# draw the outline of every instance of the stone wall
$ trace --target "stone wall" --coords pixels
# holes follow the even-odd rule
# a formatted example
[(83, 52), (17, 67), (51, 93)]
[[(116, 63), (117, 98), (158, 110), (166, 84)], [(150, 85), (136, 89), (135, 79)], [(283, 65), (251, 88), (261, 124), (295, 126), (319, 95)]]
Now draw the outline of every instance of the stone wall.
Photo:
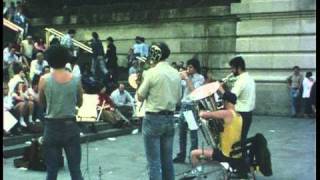
[(290, 114), (288, 89), (286, 86), (285, 80), (292, 71), (292, 67), (296, 65), (300, 66), (304, 76), (306, 71), (312, 71), (315, 75), (316, 61), (316, 35), (315, 4), (315, 0), (271, 0), (267, 1), (257, 0), (242, 0), (242, 3), (233, 3), (231, 6), (231, 14), (236, 15), (239, 19), (237, 25), (236, 54), (244, 57), (248, 66), (248, 70), (254, 77), (257, 83), (257, 100), (255, 114), (272, 114), (286, 115)]
[(242, 3), (234, 3), (229, 6), (216, 6), (199, 8), (160, 10), (153, 12), (143, 11), (136, 14), (121, 12), (112, 12), (85, 17), (81, 16), (56, 17), (51, 21), (45, 21), (41, 18), (33, 19), (32, 23), (41, 31), (45, 27), (53, 27), (65, 33), (69, 27), (77, 30), (76, 39), (83, 41), (89, 40), (93, 31), (98, 32), (103, 42), (109, 36), (114, 37), (117, 48), (120, 66), (127, 67), (127, 61), (126, 56), (129, 49), (133, 44), (135, 36), (144, 36), (147, 43), (161, 40), (168, 44), (172, 52), (169, 61), (185, 61), (197, 54), (203, 66), (208, 66), (216, 78), (220, 79), (230, 73), (228, 62), (234, 55), (242, 55), (246, 61), (248, 70), (257, 82), (257, 98), (255, 114), (274, 115), (290, 115), (288, 90), (285, 80), (294, 65), (299, 65), (302, 69), (303, 73), (307, 71), (315, 71), (316, 64), (315, 55), (315, 8), (314, 1), (310, 0), (299, 1), (295, 0), (271, 0), (267, 1), (257, 0), (242, 0)]

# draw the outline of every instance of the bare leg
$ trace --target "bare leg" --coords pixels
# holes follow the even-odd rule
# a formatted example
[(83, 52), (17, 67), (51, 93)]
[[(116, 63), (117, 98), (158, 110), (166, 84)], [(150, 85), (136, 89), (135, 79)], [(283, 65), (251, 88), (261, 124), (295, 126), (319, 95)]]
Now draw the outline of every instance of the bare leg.
[(193, 167), (197, 166), (199, 164), (200, 160), (200, 156), (202, 156), (202, 154), (203, 154), (206, 160), (210, 160), (212, 159), (213, 151), (212, 149), (203, 149), (205, 150), (199, 149), (195, 149), (197, 150), (193, 150), (191, 153), (191, 159)]
[(29, 112), (28, 110), (28, 115), (32, 115), (33, 113), (34, 107), (34, 103), (31, 101), (29, 101), (28, 104), (28, 108)]

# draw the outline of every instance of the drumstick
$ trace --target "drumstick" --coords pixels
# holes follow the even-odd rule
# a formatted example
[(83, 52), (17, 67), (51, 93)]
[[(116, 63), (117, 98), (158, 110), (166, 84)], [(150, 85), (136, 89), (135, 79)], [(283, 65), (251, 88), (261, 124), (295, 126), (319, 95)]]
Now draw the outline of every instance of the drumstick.
[[(99, 121), (101, 114), (103, 110), (105, 104), (105, 100), (104, 100), (101, 107), (100, 106), (100, 111), (96, 120), (97, 121)], [(98, 107), (99, 107), (99, 106), (98, 105)]]

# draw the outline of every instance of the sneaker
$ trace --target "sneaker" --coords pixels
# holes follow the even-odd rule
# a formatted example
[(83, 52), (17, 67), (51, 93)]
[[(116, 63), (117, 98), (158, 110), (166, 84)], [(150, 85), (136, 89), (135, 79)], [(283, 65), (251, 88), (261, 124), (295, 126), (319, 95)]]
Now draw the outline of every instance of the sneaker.
[(21, 121), (20, 124), (21, 126), (26, 127), (27, 127), (27, 123), (26, 125), (25, 121)]
[(41, 122), (40, 119), (36, 119), (35, 122)]
[(190, 170), (190, 171), (183, 174), (183, 179), (186, 179), (184, 180), (188, 179), (192, 179), (201, 175), (201, 172), (195, 168), (195, 169)]
[(174, 164), (175, 163), (185, 163), (185, 158), (183, 157), (179, 154), (173, 159)]

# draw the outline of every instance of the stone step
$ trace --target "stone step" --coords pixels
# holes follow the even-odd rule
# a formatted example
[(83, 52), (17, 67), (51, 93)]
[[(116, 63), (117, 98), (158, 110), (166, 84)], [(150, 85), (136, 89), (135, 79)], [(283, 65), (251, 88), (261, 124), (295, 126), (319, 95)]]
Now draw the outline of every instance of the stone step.
[[(86, 143), (87, 141), (90, 142), (103, 139), (110, 137), (114, 137), (123, 135), (130, 134), (134, 128), (128, 128), (124, 129), (110, 129), (98, 132), (99, 133), (90, 133), (86, 134), (83, 136), (81, 136), (81, 140), (80, 138), (81, 143)], [(8, 158), (17, 156), (21, 156), (25, 150), (25, 148), (30, 146), (24, 143), (23, 144), (19, 144), (5, 147), (3, 147), (3, 156), (4, 158)]]
[[(43, 134), (41, 133), (39, 134), (25, 134), (20, 136), (8, 137), (3, 137), (3, 146), (11, 146), (21, 144), (27, 142), (25, 141), (29, 141), (33, 138), (37, 138), (41, 136)], [(94, 124), (97, 131), (101, 131), (109, 129), (113, 128), (111, 127), (113, 126), (108, 123), (104, 122), (98, 122)], [(91, 124), (83, 124), (83, 127), (81, 127), (82, 132), (84, 133), (88, 133), (92, 132), (91, 127), (90, 129)]]

